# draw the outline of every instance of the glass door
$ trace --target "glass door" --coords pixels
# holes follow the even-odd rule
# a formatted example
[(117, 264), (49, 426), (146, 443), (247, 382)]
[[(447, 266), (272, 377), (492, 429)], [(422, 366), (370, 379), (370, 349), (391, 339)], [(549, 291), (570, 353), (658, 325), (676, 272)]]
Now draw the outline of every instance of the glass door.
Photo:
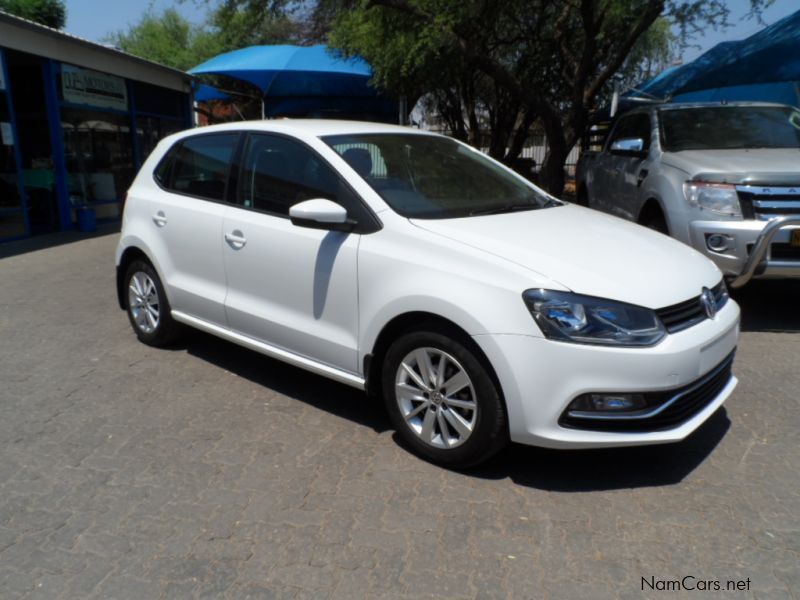
[(12, 239), (25, 236), (28, 232), (26, 215), (20, 193), (19, 179), (20, 173), (17, 162), (18, 148), (14, 133), (12, 109), (9, 97), (7, 72), (4, 59), (4, 52), (0, 48), (0, 240)]

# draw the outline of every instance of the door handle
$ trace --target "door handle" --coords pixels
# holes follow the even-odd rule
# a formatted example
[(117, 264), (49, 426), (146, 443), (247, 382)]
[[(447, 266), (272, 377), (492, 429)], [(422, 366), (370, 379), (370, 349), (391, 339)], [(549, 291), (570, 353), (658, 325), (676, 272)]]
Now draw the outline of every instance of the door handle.
[(641, 187), (641, 186), (643, 182), (646, 178), (650, 172), (646, 169), (642, 169), (639, 173), (637, 181), (637, 187)]
[(246, 245), (247, 241), (243, 234), (240, 230), (235, 230), (230, 233), (226, 233), (224, 237), (226, 241), (232, 248), (237, 249), (241, 249)]
[(163, 211), (159, 210), (153, 215), (152, 219), (155, 224), (159, 227), (164, 227), (167, 223), (167, 219)]

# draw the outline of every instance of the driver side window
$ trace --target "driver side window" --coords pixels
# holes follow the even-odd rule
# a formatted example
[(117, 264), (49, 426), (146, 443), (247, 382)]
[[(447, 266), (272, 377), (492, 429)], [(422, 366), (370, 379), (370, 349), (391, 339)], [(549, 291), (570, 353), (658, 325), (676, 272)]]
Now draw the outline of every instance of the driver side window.
[(643, 151), (649, 151), (651, 140), (651, 126), (649, 114), (636, 114), (622, 117), (618, 122), (609, 138), (608, 149), (618, 140), (623, 139), (639, 138), (643, 140)]

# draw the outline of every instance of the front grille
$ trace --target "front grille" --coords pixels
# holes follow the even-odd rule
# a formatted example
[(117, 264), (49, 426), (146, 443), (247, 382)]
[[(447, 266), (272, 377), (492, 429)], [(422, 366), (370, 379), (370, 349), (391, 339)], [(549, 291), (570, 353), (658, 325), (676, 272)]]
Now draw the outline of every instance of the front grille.
[(666, 430), (676, 428), (690, 419), (714, 401), (732, 378), (732, 367), (735, 350), (711, 371), (696, 381), (676, 390), (643, 394), (649, 407), (642, 412), (653, 415), (640, 418), (616, 418), (610, 417), (602, 419), (571, 417), (565, 412), (559, 421), (562, 426), (570, 428), (596, 431), (641, 433)]
[(800, 260), (800, 247), (792, 246), (787, 243), (773, 243), (770, 248), (771, 258), (777, 260)]
[(766, 221), (776, 217), (791, 215), (800, 215), (800, 186), (792, 187), (780, 187), (749, 185), (742, 185), (736, 187), (744, 217), (759, 220)]
[[(670, 306), (656, 310), (656, 313), (669, 333), (675, 333), (688, 328), (706, 319), (707, 318), (704, 307), (701, 301), (701, 295), (689, 300)], [(712, 290), (715, 298), (717, 310), (721, 309), (728, 300), (728, 293), (722, 280)]]

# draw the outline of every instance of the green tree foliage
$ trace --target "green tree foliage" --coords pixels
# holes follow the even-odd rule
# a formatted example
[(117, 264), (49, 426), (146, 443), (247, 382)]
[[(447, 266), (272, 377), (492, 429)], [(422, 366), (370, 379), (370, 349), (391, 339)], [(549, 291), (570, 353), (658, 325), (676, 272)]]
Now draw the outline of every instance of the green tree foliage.
[[(348, 54), (359, 54), (373, 66), (377, 83), (391, 91), (415, 97), (428, 92), (453, 99), (454, 118), (457, 122), (458, 102), (465, 108), (469, 129), (488, 118), (493, 128), (515, 113), (512, 131), (492, 142), (492, 153), (502, 158), (507, 144), (515, 139), (527, 123), (538, 122), (547, 135), (549, 150), (542, 169), (542, 182), (557, 195), (563, 188), (565, 159), (589, 123), (590, 116), (608, 90), (611, 77), (627, 69), (630, 79), (643, 63), (636, 57), (663, 61), (671, 25), (681, 31), (679, 42), (707, 27), (725, 27), (730, 13), (725, 0), (510, 0), (343, 0), (338, 6), (329, 37), (330, 43)], [(750, 0), (756, 14), (772, 0)], [(329, 13), (332, 0), (323, 0)]]
[(255, 45), (293, 43), (298, 41), (300, 33), (299, 25), (285, 5), (254, 0), (222, 0), (211, 12), (209, 23), (212, 30), (225, 48), (230, 50)]
[(179, 69), (186, 70), (225, 50), (224, 46), (218, 35), (205, 26), (195, 26), (173, 9), (166, 9), (162, 13), (146, 12), (137, 23), (129, 27), (128, 31), (119, 31), (108, 36), (106, 40), (128, 53)]
[(66, 22), (66, 9), (63, 0), (0, 0), (0, 10), (57, 29), (62, 29)]
[[(290, 43), (296, 40), (300, 27), (286, 10), (265, 10), (261, 2), (226, 1), (212, 6), (206, 22), (194, 25), (174, 9), (167, 9), (160, 13), (147, 11), (140, 20), (125, 31), (119, 31), (106, 36), (106, 41), (131, 54), (182, 70), (187, 70), (218, 54), (253, 45)], [(242, 114), (252, 118), (259, 118), (261, 104), (255, 88), (236, 79), (217, 77), (211, 79), (212, 83), (234, 94), (236, 101), (236, 115)]]

